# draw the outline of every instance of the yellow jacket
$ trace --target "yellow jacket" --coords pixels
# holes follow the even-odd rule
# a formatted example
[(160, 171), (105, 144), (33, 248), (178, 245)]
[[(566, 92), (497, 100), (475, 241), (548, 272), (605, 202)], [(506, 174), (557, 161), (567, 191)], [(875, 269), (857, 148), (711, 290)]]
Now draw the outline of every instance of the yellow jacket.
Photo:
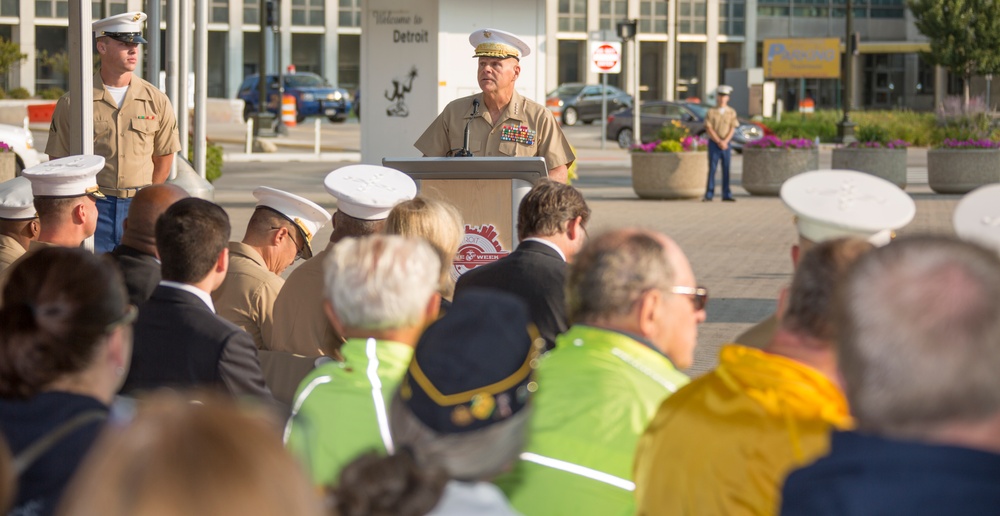
[(707, 515), (775, 514), (779, 504), (780, 486), (788, 472), (828, 452), (830, 427), (847, 428), (851, 423), (846, 400), (836, 385), (817, 370), (790, 359), (732, 343), (721, 350), (719, 368), (686, 386), (664, 401), (639, 442), (634, 471), (638, 514)]

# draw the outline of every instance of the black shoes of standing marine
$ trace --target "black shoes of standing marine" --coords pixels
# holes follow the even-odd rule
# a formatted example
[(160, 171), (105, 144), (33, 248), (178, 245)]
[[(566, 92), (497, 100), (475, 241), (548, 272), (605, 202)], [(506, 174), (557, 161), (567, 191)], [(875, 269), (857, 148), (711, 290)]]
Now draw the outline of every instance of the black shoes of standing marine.
[(727, 197), (722, 199), (723, 202), (736, 202), (736, 199), (732, 197)]

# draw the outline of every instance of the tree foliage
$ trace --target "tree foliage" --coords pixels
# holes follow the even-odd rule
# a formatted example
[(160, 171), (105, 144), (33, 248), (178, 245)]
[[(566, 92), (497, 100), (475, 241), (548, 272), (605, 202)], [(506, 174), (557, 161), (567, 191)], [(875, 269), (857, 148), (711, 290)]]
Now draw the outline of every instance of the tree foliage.
[(15, 65), (26, 59), (26, 54), (21, 53), (19, 44), (9, 40), (0, 37), (0, 74), (6, 74)]
[(908, 0), (908, 6), (914, 15), (916, 28), (930, 40), (930, 51), (923, 54), (923, 58), (929, 63), (943, 67), (963, 78), (965, 103), (969, 102), (968, 85), (972, 75), (1000, 72), (1000, 1), (994, 0)]

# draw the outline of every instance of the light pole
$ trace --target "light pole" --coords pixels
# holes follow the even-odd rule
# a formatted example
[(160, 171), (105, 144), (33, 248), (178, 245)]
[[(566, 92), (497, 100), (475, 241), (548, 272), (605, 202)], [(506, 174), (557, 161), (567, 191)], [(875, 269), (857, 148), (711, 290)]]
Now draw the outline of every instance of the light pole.
[(641, 145), (640, 131), (641, 129), (640, 116), (640, 103), (639, 72), (638, 63), (639, 59), (638, 50), (638, 43), (636, 38), (637, 26), (637, 19), (621, 21), (617, 25), (617, 33), (624, 43), (632, 42), (631, 60), (630, 65), (631, 71), (630, 75), (633, 79), (631, 83), (633, 91), (633, 145)]
[(844, 93), (845, 97), (844, 106), (844, 115), (842, 120), (838, 124), (838, 142), (844, 144), (851, 143), (857, 141), (854, 135), (855, 125), (850, 119), (850, 112), (853, 106), (854, 73), (853, 75), (854, 54), (856, 50), (853, 34), (853, 0), (847, 0), (845, 46), (845, 56), (846, 64)]

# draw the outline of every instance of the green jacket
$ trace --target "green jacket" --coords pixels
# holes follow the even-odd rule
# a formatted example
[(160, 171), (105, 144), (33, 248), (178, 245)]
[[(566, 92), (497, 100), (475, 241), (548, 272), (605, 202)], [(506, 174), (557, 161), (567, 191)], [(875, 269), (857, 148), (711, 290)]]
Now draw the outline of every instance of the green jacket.
[(662, 401), (688, 381), (688, 377), (677, 371), (665, 356), (623, 333), (576, 324), (557, 339), (555, 348), (541, 359), (536, 374), (538, 384), (527, 444), (513, 471), (497, 480), (515, 508), (526, 515), (595, 515), (634, 514), (632, 467), (637, 441)]
[(295, 395), (291, 416), (286, 425), (284, 437), (287, 448), (299, 458), (317, 485), (333, 485), (337, 482), (341, 469), (362, 453), (373, 450), (384, 454), (392, 445), (387, 416), (389, 403), (409, 364), (413, 354), (413, 348), (397, 342), (356, 339), (350, 339), (341, 348), (345, 362), (331, 362), (319, 366), (302, 381)]

